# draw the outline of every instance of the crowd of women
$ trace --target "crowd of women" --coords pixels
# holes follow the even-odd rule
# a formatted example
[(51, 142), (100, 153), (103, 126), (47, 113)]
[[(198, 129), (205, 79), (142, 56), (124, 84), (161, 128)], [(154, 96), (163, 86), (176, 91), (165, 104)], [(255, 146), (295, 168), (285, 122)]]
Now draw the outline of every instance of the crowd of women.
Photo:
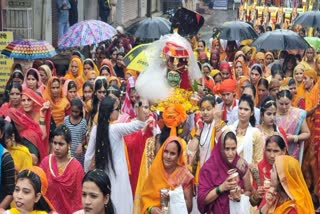
[(135, 87), (135, 80), (140, 77), (136, 71), (126, 69), (122, 60), (124, 54), (117, 49), (105, 51), (104, 47), (98, 47), (95, 59), (83, 59), (81, 53), (73, 52), (68, 69), (65, 73), (56, 70), (54, 62), (48, 60), (34, 63), (32, 68), (25, 70), (20, 64), (15, 64), (7, 84), (4, 101), (0, 108), (0, 213), (59, 213), (63, 214), (80, 213), (203, 213), (314, 213), (319, 205), (320, 124), (320, 84), (317, 79), (320, 74), (320, 57), (313, 48), (306, 49), (303, 54), (284, 51), (276, 52), (258, 52), (248, 44), (229, 43), (223, 49), (219, 39), (214, 38), (208, 47), (198, 36), (189, 40), (203, 75), (199, 82), (199, 91), (191, 96), (196, 100), (194, 111), (186, 111), (183, 105), (175, 103), (166, 105), (163, 112), (151, 111), (149, 101), (139, 95)]

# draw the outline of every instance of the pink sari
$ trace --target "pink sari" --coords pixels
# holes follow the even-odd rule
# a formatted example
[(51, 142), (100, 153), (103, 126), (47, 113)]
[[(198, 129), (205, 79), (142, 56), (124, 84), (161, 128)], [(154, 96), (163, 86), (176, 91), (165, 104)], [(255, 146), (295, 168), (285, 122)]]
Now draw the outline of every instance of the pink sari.
[(84, 172), (81, 165), (76, 159), (72, 158), (70, 159), (61, 175), (59, 175), (59, 171), (56, 159), (54, 155), (49, 155), (42, 161), (40, 166), (45, 172), (47, 176), (48, 182), (48, 188), (46, 196), (52, 203), (58, 213), (67, 214), (71, 214), (76, 211), (80, 210), (82, 207), (81, 197), (82, 195), (82, 181), (84, 174)]

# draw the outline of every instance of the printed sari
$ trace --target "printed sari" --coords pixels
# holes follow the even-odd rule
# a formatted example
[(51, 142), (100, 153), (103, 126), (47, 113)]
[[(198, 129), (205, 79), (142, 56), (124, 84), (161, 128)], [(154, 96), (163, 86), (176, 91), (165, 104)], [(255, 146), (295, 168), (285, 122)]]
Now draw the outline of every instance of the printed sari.
[[(292, 107), (291, 106), (286, 114), (277, 114), (276, 121), (277, 125), (283, 128), (287, 134), (298, 135), (300, 132), (303, 121), (306, 119), (306, 111), (303, 110), (298, 108)], [(304, 142), (295, 143), (289, 142), (288, 145), (288, 154), (292, 156), (299, 160), (300, 164), (302, 162), (304, 146)]]
[[(141, 194), (140, 203), (141, 210), (140, 213), (147, 213), (147, 208), (151, 206), (160, 207), (160, 189), (163, 188), (174, 189), (180, 185), (181, 185), (184, 190), (192, 187), (193, 183), (193, 176), (190, 172), (186, 165), (185, 154), (186, 145), (184, 145), (179, 137), (172, 136), (167, 139), (162, 146), (158, 152), (150, 168), (149, 174), (144, 183)], [(169, 175), (166, 171), (163, 165), (163, 158), (162, 158), (164, 151), (168, 144), (173, 141), (177, 141), (180, 145), (182, 149), (178, 158), (177, 167), (173, 173)]]
[(229, 206), (229, 198), (228, 196), (229, 192), (224, 192), (214, 201), (209, 204), (205, 204), (205, 199), (211, 190), (212, 190), (223, 183), (229, 175), (228, 174), (228, 169), (236, 169), (240, 176), (240, 180), (239, 184), (242, 189), (244, 186), (243, 178), (248, 170), (248, 166), (245, 160), (237, 154), (232, 163), (228, 161), (224, 153), (225, 136), (229, 131), (224, 132), (218, 140), (218, 144), (214, 148), (209, 159), (203, 166), (200, 171), (199, 179), (198, 196), (197, 200), (200, 213), (209, 213), (207, 214), (216, 213), (223, 213), (228, 214), (230, 213)]

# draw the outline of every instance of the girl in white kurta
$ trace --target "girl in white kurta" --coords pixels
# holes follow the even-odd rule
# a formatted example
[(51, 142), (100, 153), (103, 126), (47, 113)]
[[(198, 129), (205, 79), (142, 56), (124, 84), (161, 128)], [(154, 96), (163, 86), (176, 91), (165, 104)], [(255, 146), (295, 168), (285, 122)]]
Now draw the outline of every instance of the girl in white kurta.
[(98, 121), (98, 125), (93, 127), (90, 134), (89, 143), (85, 157), (84, 167), (86, 172), (91, 168), (97, 168), (104, 169), (111, 181), (111, 199), (114, 205), (117, 214), (128, 213), (132, 213), (133, 207), (133, 201), (131, 188), (129, 179), (128, 170), (125, 154), (124, 145), (122, 138), (125, 135), (138, 131), (145, 126), (145, 122), (141, 121), (147, 117), (139, 110), (137, 118), (140, 119), (127, 123), (114, 123), (109, 125), (109, 121), (119, 116), (119, 100), (109, 96), (102, 100), (99, 111)]

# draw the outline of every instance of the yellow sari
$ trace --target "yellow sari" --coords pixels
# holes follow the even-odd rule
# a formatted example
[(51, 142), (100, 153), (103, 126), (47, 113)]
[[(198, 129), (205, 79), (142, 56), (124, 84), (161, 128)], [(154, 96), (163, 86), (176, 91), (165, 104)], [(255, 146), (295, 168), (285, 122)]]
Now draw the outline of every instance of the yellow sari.
[(14, 161), (15, 169), (18, 172), (24, 169), (28, 168), (32, 166), (32, 158), (31, 154), (27, 148), (27, 147), (18, 144), (14, 146), (13, 146), (8, 150), (12, 157)]
[(286, 193), (289, 197), (291, 199), (285, 202), (286, 203), (278, 204), (276, 202), (275, 208), (269, 210), (269, 213), (280, 214), (284, 214), (289, 213), (294, 210), (298, 213), (314, 213), (314, 208), (312, 200), (308, 189), (301, 170), (299, 162), (295, 158), (286, 155), (282, 155), (275, 158), (275, 166), (280, 182)]
[[(135, 199), (135, 205), (140, 206), (140, 213), (146, 213), (148, 207), (153, 206), (160, 207), (160, 189), (162, 188), (175, 189), (177, 186), (182, 185), (183, 189), (190, 188), (193, 184), (193, 177), (186, 165), (186, 145), (179, 137), (173, 136), (167, 139), (159, 150), (151, 166), (148, 174), (142, 187), (141, 194), (138, 195), (140, 197)], [(164, 151), (168, 144), (173, 141), (177, 141), (181, 147), (181, 151), (177, 163), (177, 167), (173, 173), (169, 175), (165, 170), (162, 158)], [(135, 196), (137, 197), (137, 191)], [(137, 208), (134, 209), (137, 210)]]

